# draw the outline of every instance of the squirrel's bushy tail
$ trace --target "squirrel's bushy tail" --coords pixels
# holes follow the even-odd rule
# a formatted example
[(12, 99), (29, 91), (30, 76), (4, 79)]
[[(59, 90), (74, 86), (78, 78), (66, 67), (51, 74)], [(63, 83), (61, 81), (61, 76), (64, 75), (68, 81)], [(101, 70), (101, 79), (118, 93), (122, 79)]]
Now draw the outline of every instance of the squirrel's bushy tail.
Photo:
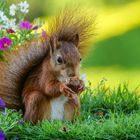
[(47, 52), (46, 41), (40, 38), (36, 41), (33, 41), (29, 43), (26, 43), (17, 50), (13, 51), (9, 51), (5, 53), (5, 61), (0, 61), (0, 97), (6, 102), (6, 106), (9, 108), (13, 108), (18, 109), (22, 108), (22, 89), (24, 85), (24, 83), (27, 77), (29, 72), (34, 68), (34, 66), (38, 65), (41, 61), (46, 55)]
[(76, 34), (80, 35), (79, 36), (80, 41), (79, 44), (79, 50), (82, 56), (86, 54), (87, 50), (88, 51), (91, 44), (90, 44), (93, 40), (93, 38), (95, 34), (95, 16), (91, 10), (79, 8), (77, 7), (71, 8), (73, 7), (65, 7), (60, 13), (48, 22), (48, 31), (50, 35), (50, 36), (55, 35), (57, 36), (58, 40), (68, 41)]
[[(5, 58), (8, 62), (0, 62), (0, 97), (6, 102), (7, 106), (8, 107), (12, 108), (16, 108), (18, 109), (22, 107), (22, 89), (29, 73), (34, 67), (35, 66), (39, 65), (40, 63), (44, 58), (47, 54), (48, 50), (47, 44), (47, 40), (38, 39), (37, 41), (32, 41), (18, 48), (18, 50), (9, 52), (6, 53)], [(91, 41), (94, 34), (94, 27), (95, 23), (94, 20), (95, 20), (94, 16), (91, 16), (92, 14), (84, 10), (82, 10), (76, 7), (77, 8), (66, 8), (62, 11), (61, 11), (59, 15), (55, 17), (49, 22), (48, 27), (48, 33), (50, 37), (54, 35), (56, 35), (58, 40), (69, 41), (76, 34), (78, 34), (80, 39), (79, 46), (79, 50), (82, 55), (86, 53), (85, 52), (88, 48), (90, 41)]]

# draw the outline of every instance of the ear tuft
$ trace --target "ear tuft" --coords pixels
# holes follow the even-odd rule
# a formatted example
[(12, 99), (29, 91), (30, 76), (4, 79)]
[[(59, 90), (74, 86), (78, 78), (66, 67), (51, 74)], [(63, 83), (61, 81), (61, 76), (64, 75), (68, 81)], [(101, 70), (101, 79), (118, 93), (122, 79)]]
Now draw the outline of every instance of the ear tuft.
[(56, 38), (57, 37), (54, 36), (50, 37), (50, 44), (53, 49), (57, 48), (56, 47)]
[(53, 54), (54, 51), (57, 47), (57, 40), (56, 36), (51, 36), (50, 39), (50, 50), (51, 48)]
[(78, 47), (79, 43), (79, 34), (75, 34), (72, 39), (73, 40), (71, 40), (73, 44), (77, 47)]

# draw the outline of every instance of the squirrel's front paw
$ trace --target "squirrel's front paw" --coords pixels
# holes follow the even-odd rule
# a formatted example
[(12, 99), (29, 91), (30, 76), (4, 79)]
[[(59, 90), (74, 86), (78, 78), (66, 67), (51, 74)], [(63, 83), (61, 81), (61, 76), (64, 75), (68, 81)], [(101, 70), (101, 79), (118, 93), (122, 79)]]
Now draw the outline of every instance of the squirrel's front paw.
[(68, 85), (66, 85), (76, 93), (79, 94), (83, 91), (85, 90), (85, 86), (83, 81), (79, 79), (71, 79)]
[(66, 96), (72, 98), (74, 97), (75, 92), (66, 85), (65, 84), (61, 84), (60, 87), (60, 92), (64, 94)]
[(79, 84), (80, 83), (78, 88), (79, 92), (80, 93), (85, 90), (85, 85), (83, 81), (81, 80), (79, 80)]

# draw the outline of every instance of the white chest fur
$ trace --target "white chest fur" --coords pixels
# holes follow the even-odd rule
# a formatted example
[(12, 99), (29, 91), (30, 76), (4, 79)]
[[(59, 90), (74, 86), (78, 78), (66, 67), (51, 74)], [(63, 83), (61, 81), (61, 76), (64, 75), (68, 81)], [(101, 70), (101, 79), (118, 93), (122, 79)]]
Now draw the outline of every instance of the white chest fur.
[(68, 98), (64, 96), (61, 96), (52, 100), (51, 101), (51, 120), (63, 120), (64, 114), (64, 106), (68, 99)]

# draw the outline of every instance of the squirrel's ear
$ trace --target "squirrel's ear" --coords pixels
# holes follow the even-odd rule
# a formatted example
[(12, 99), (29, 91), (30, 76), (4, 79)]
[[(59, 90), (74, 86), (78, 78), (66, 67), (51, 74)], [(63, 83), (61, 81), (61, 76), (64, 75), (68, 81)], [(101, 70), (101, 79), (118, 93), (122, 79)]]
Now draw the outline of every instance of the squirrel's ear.
[(77, 47), (79, 43), (79, 34), (75, 34), (72, 39), (73, 40), (71, 40), (73, 44)]
[(55, 36), (51, 36), (53, 37), (50, 37), (50, 50), (53, 54), (54, 51), (57, 47), (57, 40)]

